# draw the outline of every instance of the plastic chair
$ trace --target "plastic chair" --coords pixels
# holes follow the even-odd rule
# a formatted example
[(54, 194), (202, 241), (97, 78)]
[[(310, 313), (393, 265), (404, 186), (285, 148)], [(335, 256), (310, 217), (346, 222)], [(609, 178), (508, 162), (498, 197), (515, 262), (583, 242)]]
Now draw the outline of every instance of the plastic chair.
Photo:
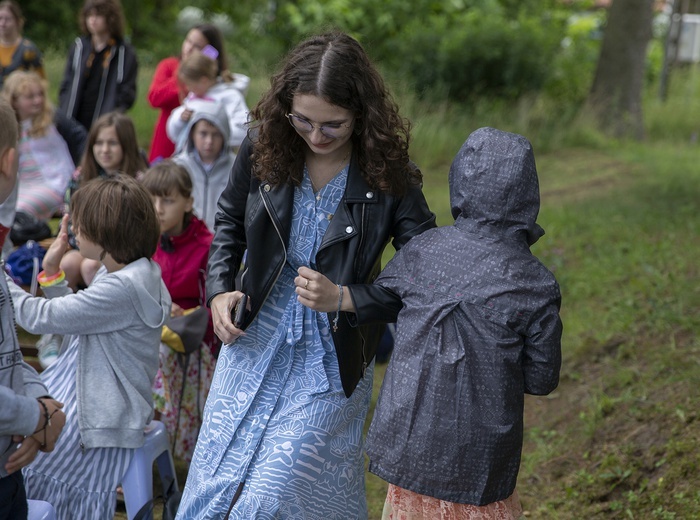
[(52, 504), (44, 501), (36, 500), (28, 500), (28, 520), (55, 520), (55, 511)]
[(163, 494), (165, 496), (172, 482), (174, 491), (179, 491), (177, 481), (173, 459), (170, 451), (168, 435), (162, 422), (153, 420), (148, 424), (144, 432), (144, 445), (136, 450), (128, 468), (121, 482), (128, 520), (132, 520), (139, 511), (145, 504), (153, 499), (153, 461), (157, 462), (159, 474), (163, 487)]

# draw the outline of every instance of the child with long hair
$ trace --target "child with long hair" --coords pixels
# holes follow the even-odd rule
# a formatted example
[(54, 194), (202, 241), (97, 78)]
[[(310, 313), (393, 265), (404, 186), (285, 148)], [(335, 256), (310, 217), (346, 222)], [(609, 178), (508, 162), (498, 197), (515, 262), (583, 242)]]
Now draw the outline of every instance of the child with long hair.
[(67, 144), (58, 132), (53, 122), (54, 111), (48, 99), (46, 81), (35, 72), (18, 70), (7, 76), (1, 93), (11, 104), (15, 111), (21, 126), (21, 135), (19, 147), (19, 158), (17, 211), (32, 215), (41, 220), (48, 220), (62, 205), (65, 191), (75, 168)]
[(122, 112), (131, 108), (136, 98), (136, 85), (138, 65), (135, 51), (124, 39), (125, 20), (122, 6), (119, 0), (86, 0), (80, 13), (80, 23), (83, 36), (78, 37), (70, 47), (59, 92), (59, 106), (66, 115), (77, 120), (88, 130), (102, 114), (116, 110)]
[[(151, 193), (160, 225), (161, 238), (153, 259), (161, 266), (163, 280), (173, 300), (171, 316), (182, 316), (187, 311), (204, 304), (204, 284), (209, 250), (213, 236), (203, 221), (193, 214), (192, 182), (185, 168), (169, 160), (163, 160), (147, 171), (142, 180), (144, 187)], [(214, 335), (210, 317), (203, 342), (193, 353), (185, 354), (173, 350), (166, 342), (161, 342), (160, 353), (160, 368), (154, 387), (155, 406), (174, 443), (174, 455), (188, 462), (191, 460), (201, 422), (201, 415), (213, 374), (215, 363), (213, 353), (219, 344)]]
[[(139, 177), (148, 167), (140, 151), (134, 126), (129, 116), (116, 112), (111, 112), (100, 117), (90, 130), (84, 154), (80, 166), (75, 171), (66, 193), (67, 207), (76, 190), (91, 180), (100, 177), (110, 177), (120, 173), (131, 177)], [(96, 261), (83, 258), (77, 250), (69, 250), (60, 264), (71, 287), (75, 289), (89, 285), (100, 264)]]
[(230, 130), (229, 139), (229, 145), (236, 150), (246, 136), (247, 128), (248, 107), (243, 96), (233, 83), (233, 76), (226, 70), (220, 77), (216, 57), (218, 53), (213, 47), (209, 46), (200, 51), (194, 51), (182, 61), (178, 70), (178, 77), (189, 91), (181, 106), (173, 110), (167, 121), (166, 129), (168, 136), (175, 144), (176, 152), (182, 151), (188, 136), (187, 129), (188, 123), (194, 114), (204, 106), (218, 104), (227, 116)]
[(158, 368), (158, 348), (162, 327), (170, 317), (171, 299), (162, 280), (159, 266), (152, 260), (159, 238), (159, 225), (150, 195), (136, 180), (125, 176), (90, 181), (74, 194), (71, 209), (73, 227), (81, 254), (103, 264), (89, 288), (73, 294), (58, 264), (68, 247), (68, 215), (63, 216), (59, 235), (46, 253), (38, 280), (46, 297), (33, 297), (21, 288), (9, 282), (18, 325), (33, 334), (57, 333), (65, 336), (59, 359), (42, 373), (42, 379), (54, 397), (64, 403), (67, 420), (54, 452), (39, 455), (31, 468), (24, 471), (28, 498), (50, 501), (56, 510), (57, 519), (80, 518), (113, 519), (116, 505), (116, 490), (137, 448), (143, 445), (145, 427), (153, 417), (152, 385)]

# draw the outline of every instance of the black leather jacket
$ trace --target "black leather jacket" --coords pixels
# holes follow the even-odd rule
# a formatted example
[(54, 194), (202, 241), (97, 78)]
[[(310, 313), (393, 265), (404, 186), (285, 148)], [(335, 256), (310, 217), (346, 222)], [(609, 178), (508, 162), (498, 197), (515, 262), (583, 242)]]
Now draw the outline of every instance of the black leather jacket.
[[(435, 216), (430, 212), (422, 192), (417, 186), (402, 197), (395, 197), (369, 187), (360, 174), (357, 162), (354, 156), (351, 160), (345, 194), (326, 232), (316, 257), (316, 269), (334, 282), (348, 287), (357, 313), (341, 313), (337, 332), (332, 333), (337, 355), (342, 383), (346, 396), (350, 396), (373, 357), (383, 329), (380, 323), (395, 321), (402, 302), (396, 295), (372, 283), (379, 272), (382, 253), (391, 236), (397, 251), (412, 237), (435, 226)], [(274, 186), (253, 177), (250, 160), (252, 144), (247, 138), (240, 149), (226, 188), (219, 199), (214, 239), (211, 246), (206, 287), (209, 302), (218, 294), (234, 290), (234, 283), (244, 252), (247, 248), (246, 267), (241, 279), (241, 290), (249, 296), (252, 309), (247, 315), (244, 328), (254, 319), (271, 290), (284, 266), (291, 225), (294, 187), (289, 184)], [(329, 313), (330, 322), (336, 313)]]

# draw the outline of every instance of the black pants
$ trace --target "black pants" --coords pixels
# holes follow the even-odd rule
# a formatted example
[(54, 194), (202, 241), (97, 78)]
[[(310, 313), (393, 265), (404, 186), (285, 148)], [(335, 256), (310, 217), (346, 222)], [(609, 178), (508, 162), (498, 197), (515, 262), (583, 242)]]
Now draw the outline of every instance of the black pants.
[(10, 475), (0, 479), (0, 520), (26, 520), (28, 513), (27, 501), (23, 478), (21, 470), (19, 470)]

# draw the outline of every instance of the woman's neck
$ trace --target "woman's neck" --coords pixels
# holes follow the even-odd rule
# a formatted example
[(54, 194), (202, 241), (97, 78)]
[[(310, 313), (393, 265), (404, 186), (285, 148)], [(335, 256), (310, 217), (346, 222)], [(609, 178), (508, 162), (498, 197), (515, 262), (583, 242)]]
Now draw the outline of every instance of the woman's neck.
[(96, 52), (102, 51), (107, 45), (110, 39), (110, 35), (107, 33), (103, 34), (95, 34), (91, 35), (91, 40), (93, 48)]
[(21, 39), (20, 35), (17, 33), (11, 33), (13, 34), (0, 35), (0, 45), (7, 47), (18, 45)]

